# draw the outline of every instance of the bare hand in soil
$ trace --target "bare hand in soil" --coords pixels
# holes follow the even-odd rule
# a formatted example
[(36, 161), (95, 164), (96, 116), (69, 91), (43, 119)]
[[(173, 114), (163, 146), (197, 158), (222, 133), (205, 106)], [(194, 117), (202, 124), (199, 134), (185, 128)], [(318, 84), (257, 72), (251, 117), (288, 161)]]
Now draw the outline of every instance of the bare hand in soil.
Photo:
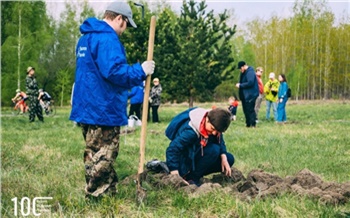
[[(178, 175), (180, 177), (178, 170), (173, 170), (175, 171), (171, 171), (170, 174), (174, 175)], [(180, 179), (182, 179), (184, 184), (186, 185), (190, 185), (187, 181), (182, 178)]]
[(225, 154), (223, 154), (222, 156), (221, 154), (221, 159), (222, 173), (223, 173), (227, 176), (231, 177), (231, 169), (229, 164), (227, 160), (227, 158)]

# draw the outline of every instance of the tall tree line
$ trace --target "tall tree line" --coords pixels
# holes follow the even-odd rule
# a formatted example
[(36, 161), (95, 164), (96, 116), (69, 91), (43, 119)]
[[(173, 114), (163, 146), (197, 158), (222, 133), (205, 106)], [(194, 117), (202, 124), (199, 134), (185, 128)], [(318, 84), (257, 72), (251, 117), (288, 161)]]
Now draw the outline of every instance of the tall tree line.
[(40, 87), (47, 91), (58, 100), (62, 104), (68, 102), (74, 78), (75, 60), (75, 47), (77, 40), (80, 35), (79, 31), (79, 27), (82, 17), (94, 16), (93, 10), (88, 7), (87, 0), (76, 4), (65, 4), (66, 10), (62, 13), (59, 21), (55, 20), (47, 14), (45, 2), (41, 1), (7, 1), (1, 3), (1, 32), (2, 36), (1, 41), (1, 104), (7, 107), (11, 103), (10, 99), (15, 95), (15, 90), (18, 88), (25, 91), (25, 80), (27, 67), (31, 66), (36, 68), (36, 76)]
[(31, 2), (23, 1), (21, 2), (1, 2), (1, 37), (2, 35), (1, 42), (1, 93), (2, 97), (1, 100), (2, 105), (7, 105), (10, 100), (15, 94), (14, 90), (25, 87), (26, 68), (29, 66), (33, 66), (37, 68), (38, 72), (37, 73), (38, 77), (43, 78), (47, 73), (47, 69), (41, 68), (38, 63), (42, 60), (44, 52), (53, 41), (53, 34), (54, 30), (49, 19), (46, 15), (46, 6), (44, 2), (37, 1)]
[(267, 82), (268, 72), (274, 72), (277, 74), (285, 74), (296, 99), (312, 99), (348, 98), (350, 94), (350, 64), (349, 60), (350, 52), (350, 20), (348, 15), (344, 15), (339, 24), (335, 25), (335, 17), (327, 6), (325, 1), (296, 1), (293, 10), (295, 15), (290, 18), (281, 18), (274, 16), (268, 21), (264, 21), (257, 19), (249, 23), (247, 33), (251, 38), (252, 49), (255, 55), (255, 64), (263, 66), (266, 72), (265, 77)]
[[(145, 1), (145, 17), (141, 17), (141, 9), (131, 4), (135, 21), (138, 25), (138, 29), (128, 29), (121, 37), (127, 51), (129, 64), (146, 60), (147, 55), (149, 22), (151, 15), (157, 15), (156, 41), (154, 56), (157, 66), (154, 76), (159, 77), (164, 88), (164, 99), (177, 102), (187, 101), (191, 104), (196, 100), (212, 100), (215, 87), (219, 85), (223, 80), (230, 77), (230, 71), (235, 64), (230, 54), (231, 46), (229, 42), (233, 35), (235, 27), (228, 27), (225, 22), (229, 17), (227, 13), (215, 15), (213, 11), (207, 11), (205, 1), (198, 3), (194, 1), (184, 1), (180, 16), (171, 10), (167, 4), (159, 4), (157, 10), (151, 12)], [(36, 73), (40, 86), (51, 93), (62, 105), (68, 104), (72, 85), (74, 81), (75, 57), (75, 46), (80, 35), (79, 26), (87, 17), (96, 16), (85, 0), (72, 3), (65, 3), (66, 8), (57, 22), (47, 15), (45, 3), (41, 1), (35, 2), (5, 2), (1, 4), (2, 16), (2, 57), (2, 84), (7, 84), (2, 86), (2, 105), (9, 105), (9, 100), (14, 94), (16, 88), (24, 89), (25, 69), (29, 66), (36, 67)], [(20, 6), (26, 9), (26, 18), (21, 13)], [(35, 13), (27, 12), (36, 9)], [(17, 52), (16, 47), (22, 48)], [(19, 18), (25, 21), (21, 23)]]
[[(160, 2), (156, 9), (150, 10), (147, 2), (143, 2), (146, 16), (142, 17), (141, 9), (131, 4), (137, 29), (128, 29), (121, 37), (127, 52), (129, 63), (142, 62), (147, 56), (149, 20), (152, 15), (157, 15), (157, 23), (154, 54), (156, 70), (153, 76), (160, 78), (163, 88), (163, 100), (177, 102), (187, 101), (191, 106), (194, 101), (224, 100), (235, 92), (234, 84), (240, 74), (234, 69), (238, 60), (245, 60), (253, 66), (264, 66), (266, 72), (285, 73), (296, 99), (349, 98), (350, 80), (349, 76), (350, 36), (349, 17), (345, 16), (336, 26), (334, 16), (325, 6), (325, 2), (315, 3), (309, 0), (295, 3), (294, 16), (287, 19), (273, 17), (268, 21), (256, 19), (247, 25), (247, 31), (244, 35), (236, 36), (236, 26), (227, 26), (230, 15), (226, 11), (220, 14), (208, 10), (205, 1), (197, 2), (192, 0), (183, 2), (180, 13), (174, 12), (166, 2)], [(24, 89), (25, 71), (28, 66), (35, 66), (39, 85), (52, 94), (61, 105), (69, 104), (71, 88), (74, 81), (75, 59), (75, 46), (80, 35), (79, 26), (88, 17), (97, 16), (88, 4), (87, 0), (65, 3), (65, 10), (61, 15), (59, 20), (55, 20), (47, 14), (44, 1), (22, 2), (1, 2), (1, 53), (1, 104), (7, 106), (18, 88)]]

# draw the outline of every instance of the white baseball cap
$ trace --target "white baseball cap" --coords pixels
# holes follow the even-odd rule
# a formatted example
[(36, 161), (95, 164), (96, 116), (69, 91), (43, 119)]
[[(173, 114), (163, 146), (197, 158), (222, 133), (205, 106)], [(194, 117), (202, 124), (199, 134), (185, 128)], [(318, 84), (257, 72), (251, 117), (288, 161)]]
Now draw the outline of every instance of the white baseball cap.
[(269, 78), (275, 78), (275, 75), (272, 71), (269, 75)]

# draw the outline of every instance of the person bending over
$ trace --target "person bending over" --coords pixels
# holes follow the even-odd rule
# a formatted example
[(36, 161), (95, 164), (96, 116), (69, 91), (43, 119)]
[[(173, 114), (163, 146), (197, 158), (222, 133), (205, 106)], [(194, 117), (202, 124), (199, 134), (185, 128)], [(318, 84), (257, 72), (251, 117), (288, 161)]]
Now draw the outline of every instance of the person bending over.
[(227, 176), (231, 176), (231, 167), (234, 163), (234, 156), (230, 153), (227, 152), (223, 134), (227, 129), (231, 122), (231, 114), (227, 109), (217, 108), (211, 110), (207, 110), (202, 108), (191, 108), (174, 117), (173, 119), (166, 129), (166, 135), (171, 141), (168, 148), (166, 150), (166, 162), (171, 174), (176, 174), (182, 177), (186, 184), (194, 184), (200, 187), (201, 183), (201, 178), (206, 175), (217, 172), (222, 172)]

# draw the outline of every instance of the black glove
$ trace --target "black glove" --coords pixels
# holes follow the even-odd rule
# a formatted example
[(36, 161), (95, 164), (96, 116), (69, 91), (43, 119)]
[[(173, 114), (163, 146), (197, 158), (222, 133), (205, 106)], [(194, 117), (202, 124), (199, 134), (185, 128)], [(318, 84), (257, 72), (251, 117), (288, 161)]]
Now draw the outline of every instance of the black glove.
[(156, 173), (164, 173), (169, 174), (170, 172), (165, 162), (160, 161), (156, 159), (154, 159), (152, 160), (148, 162), (147, 161), (146, 168), (150, 171)]

